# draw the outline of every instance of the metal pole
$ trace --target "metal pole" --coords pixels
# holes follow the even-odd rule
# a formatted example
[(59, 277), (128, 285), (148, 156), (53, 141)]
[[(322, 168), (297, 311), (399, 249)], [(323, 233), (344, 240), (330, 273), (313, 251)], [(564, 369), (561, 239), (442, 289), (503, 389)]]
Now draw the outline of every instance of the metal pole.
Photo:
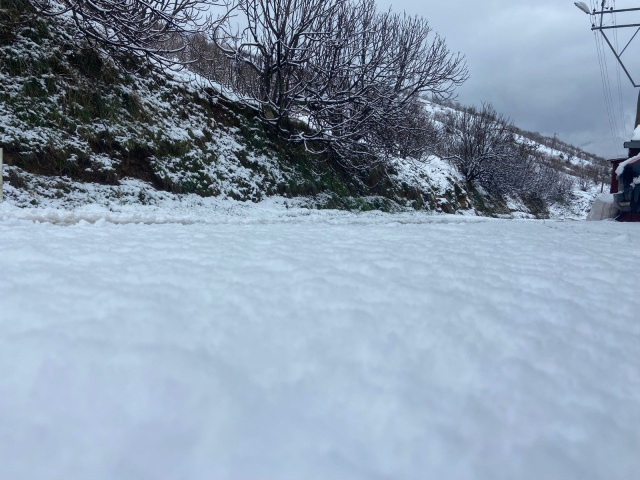
[(616, 29), (620, 28), (639, 27), (640, 25), (640, 24), (636, 23), (637, 24), (632, 24), (616, 25), (608, 26), (592, 27), (592, 30), (599, 30)]
[(606, 35), (602, 30), (601, 33), (610, 48), (611, 49), (623, 70), (631, 82), (633, 86), (637, 88), (640, 87), (640, 85), (637, 85), (631, 76), (621, 59), (617, 52), (611, 43)]
[(625, 12), (636, 11), (640, 11), (640, 8), (629, 8), (625, 9), (615, 9), (599, 11), (596, 11), (590, 14), (596, 15), (608, 13), (616, 13)]
[(639, 27), (629, 41), (624, 48), (620, 53), (619, 56), (623, 56), (622, 55), (626, 50), (632, 41), (640, 31), (640, 27)]

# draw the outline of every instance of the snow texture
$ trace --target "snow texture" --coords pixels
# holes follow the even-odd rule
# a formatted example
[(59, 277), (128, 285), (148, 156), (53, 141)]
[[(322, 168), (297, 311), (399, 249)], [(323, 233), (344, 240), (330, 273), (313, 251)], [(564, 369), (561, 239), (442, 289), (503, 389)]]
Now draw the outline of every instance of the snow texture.
[(216, 201), (193, 208), (124, 206), (118, 213), (96, 206), (75, 210), (0, 208), (0, 478), (10, 480), (134, 480), (357, 479), (630, 480), (640, 472), (640, 298), (637, 293), (640, 250), (628, 247), (640, 233), (640, 225), (609, 222), (506, 221), (474, 217), (314, 211), (273, 200), (255, 205)]
[(632, 134), (631, 140), (633, 141), (637, 141), (640, 140), (640, 126), (637, 126), (634, 130)]

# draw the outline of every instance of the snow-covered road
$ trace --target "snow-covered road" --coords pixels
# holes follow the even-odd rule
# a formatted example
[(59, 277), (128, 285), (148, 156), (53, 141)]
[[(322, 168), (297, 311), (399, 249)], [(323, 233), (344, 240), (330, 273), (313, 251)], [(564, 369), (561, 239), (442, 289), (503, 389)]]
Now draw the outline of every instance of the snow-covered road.
[(640, 478), (640, 293), (640, 224), (490, 220), (449, 216), (361, 214), (276, 210), (218, 214), (208, 218), (162, 214), (28, 211), (0, 208), (0, 480), (322, 480), (381, 479), (628, 480)]

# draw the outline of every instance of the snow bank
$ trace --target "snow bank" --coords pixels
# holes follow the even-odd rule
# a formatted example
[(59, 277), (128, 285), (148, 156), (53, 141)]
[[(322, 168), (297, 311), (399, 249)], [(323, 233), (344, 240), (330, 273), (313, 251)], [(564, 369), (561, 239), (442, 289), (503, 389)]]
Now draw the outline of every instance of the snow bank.
[(587, 220), (592, 221), (597, 221), (614, 218), (620, 213), (614, 203), (614, 194), (602, 193), (594, 200), (592, 207), (587, 217)]
[[(490, 220), (457, 216), (401, 216), (312, 211), (275, 202), (254, 207), (201, 205), (197, 224), (112, 224), (105, 211), (84, 212), (99, 220), (49, 223), (56, 216), (1, 206), (0, 216), (0, 477), (13, 480), (273, 479), (278, 480), (426, 479), (629, 480), (640, 472), (640, 323), (636, 278), (640, 265), (640, 251), (626, 247), (640, 232), (640, 224)], [(131, 220), (150, 219), (151, 210), (122, 212)]]
[[(306, 207), (308, 200), (301, 198), (291, 199), (280, 197), (270, 197), (258, 203), (236, 201), (211, 197), (204, 198), (193, 195), (183, 195), (178, 202), (174, 196), (161, 191), (162, 195), (151, 205), (128, 204), (116, 205), (109, 203), (105, 205), (93, 204), (83, 205), (72, 208), (59, 208), (54, 206), (27, 208), (19, 208), (7, 202), (0, 205), (0, 221), (16, 220), (26, 220), (38, 223), (48, 223), (66, 226), (82, 223), (99, 224), (180, 224), (184, 225), (199, 224), (242, 224), (246, 225), (291, 223), (302, 224), (353, 225), (363, 224), (367, 225), (445, 223), (470, 222), (474, 221), (474, 217), (462, 219), (462, 215), (435, 215), (411, 210), (403, 213), (388, 214), (378, 211), (360, 212), (356, 213), (342, 210), (318, 210)], [(478, 216), (475, 221), (483, 221)]]

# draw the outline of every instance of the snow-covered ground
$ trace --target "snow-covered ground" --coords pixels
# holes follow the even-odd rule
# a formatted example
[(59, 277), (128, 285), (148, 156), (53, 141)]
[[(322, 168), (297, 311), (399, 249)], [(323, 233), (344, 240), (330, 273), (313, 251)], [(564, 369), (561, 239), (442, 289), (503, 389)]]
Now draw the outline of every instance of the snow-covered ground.
[(185, 208), (123, 207), (116, 212), (100, 207), (63, 211), (0, 205), (0, 480), (329, 480), (382, 479), (627, 480), (640, 478), (640, 299), (638, 288), (640, 223), (491, 220), (476, 217), (312, 211), (275, 200), (256, 205), (213, 203)]

